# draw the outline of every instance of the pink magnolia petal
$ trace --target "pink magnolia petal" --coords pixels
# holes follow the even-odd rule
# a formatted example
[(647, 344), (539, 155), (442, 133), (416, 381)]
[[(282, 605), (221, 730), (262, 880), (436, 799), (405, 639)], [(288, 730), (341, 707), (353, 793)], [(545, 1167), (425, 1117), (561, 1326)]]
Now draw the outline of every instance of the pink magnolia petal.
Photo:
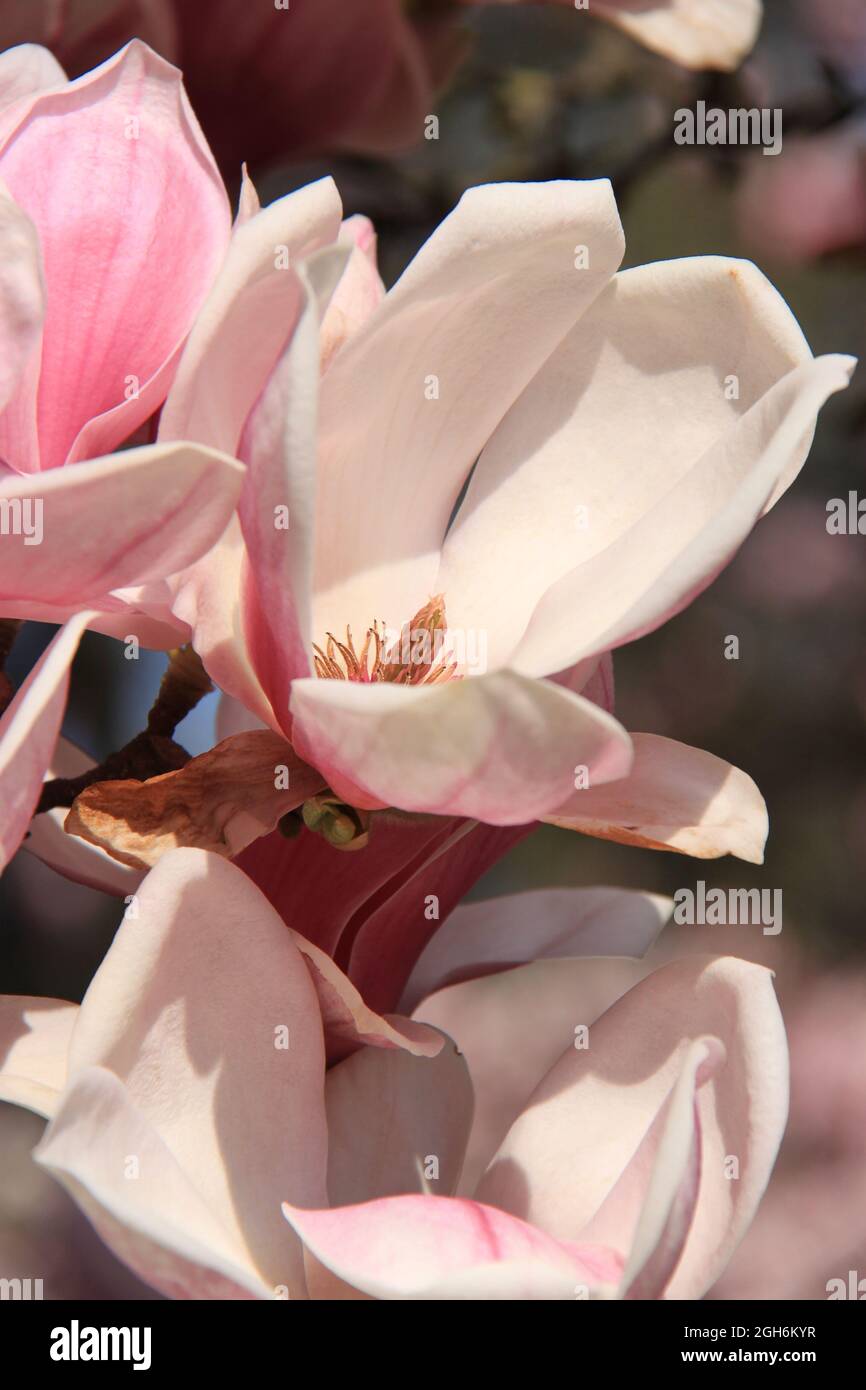
[[(699, 457), (687, 473), (611, 542), (552, 584), (537, 605), (511, 662), (518, 670), (539, 675), (645, 635), (682, 610), (699, 595), (731, 559), (759, 518), (786, 488), (805, 460), (818, 412), (830, 395), (847, 387), (855, 362), (854, 358), (830, 355), (807, 361), (780, 379)], [(572, 611), (581, 615), (574, 624), (561, 616)]]
[(264, 726), (240, 701), (223, 692), (219, 698), (216, 716), (216, 737), (218, 742), (239, 733), (251, 732)]
[(248, 420), (239, 453), (248, 466), (248, 474), (238, 511), (247, 552), (243, 599), (243, 628), (258, 678), (284, 731), (290, 734), (289, 705), (291, 681), (310, 674), (312, 653), (311, 600), (316, 503), (317, 413), (320, 327), (327, 305), (346, 265), (346, 252), (340, 248), (326, 248), (308, 259), (295, 276), (298, 298), (292, 336)]
[[(490, 664), (510, 660), (546, 593), (566, 576), (594, 572), (593, 594), (549, 614), (546, 665), (532, 668), (539, 675), (570, 665), (585, 652), (578, 639), (581, 629), (612, 613), (604, 555), (637, 552), (634, 580), (663, 566), (667, 558), (659, 540), (674, 548), (688, 510), (709, 520), (724, 499), (723, 479), (734, 481), (753, 461), (734, 452), (737, 422), (796, 366), (812, 359), (801, 330), (781, 296), (752, 264), (719, 257), (694, 257), (652, 264), (618, 274), (558, 345), (486, 445), (445, 545), (436, 590), (448, 594), (448, 619), (459, 627), (488, 629)], [(799, 440), (784, 461), (789, 481), (804, 461), (809, 442)], [(724, 467), (707, 455), (730, 438), (733, 457)], [(669, 519), (661, 530), (656, 517), (664, 511)], [(732, 374), (737, 379), (737, 394), (728, 388)]]
[(612, 653), (607, 652), (598, 657), (589, 658), (549, 677), (553, 680), (591, 700), (609, 713), (614, 713), (615, 705), (615, 683)]
[(38, 238), (32, 222), (0, 184), (0, 412), (5, 407), (26, 367), (34, 370), (33, 358), (40, 341), (44, 309), (44, 288)]
[(16, 102), (40, 91), (66, 84), (67, 79), (63, 69), (49, 50), (36, 43), (23, 43), (0, 52), (0, 111), (5, 121), (7, 110)]
[(269, 1283), (303, 1290), (302, 1253), (287, 1243), (278, 1217), (280, 1195), (290, 1188), (295, 1201), (318, 1205), (324, 1198), (326, 1138), (323, 1096), (324, 1054), (318, 1002), (307, 968), (280, 919), (241, 871), (225, 861), (201, 851), (170, 852), (146, 878), (82, 1004), (70, 1051), (70, 1075), (92, 1066), (109, 1068), (123, 1083), (130, 1102), (153, 1129), (214, 1216)]
[(489, 1291), (498, 1299), (576, 1298), (576, 1290), (617, 1280), (622, 1262), (613, 1250), (578, 1247), (561, 1242), (495, 1208), (460, 1199), (405, 1194), (332, 1210), (303, 1210), (284, 1204), (286, 1218), (316, 1258), (350, 1286), (380, 1299), (484, 1299)]
[[(63, 830), (68, 808), (61, 807), (34, 817), (22, 848), (66, 878), (99, 891), (127, 898), (135, 892), (143, 877), (141, 872), (119, 862), (97, 847)], [(72, 778), (90, 770), (95, 764), (93, 759), (67, 740), (59, 738), (45, 778)]]
[[(294, 636), (299, 621), (308, 629), (308, 614), (296, 615), (294, 590), (307, 610), (311, 543), (313, 491), (305, 474), (314, 472), (318, 325), (307, 282), (295, 271), (310, 254), (336, 240), (342, 208), (333, 180), (323, 179), (247, 217), (235, 229), (226, 260), (190, 336), (160, 421), (159, 439), (191, 438), (241, 456), (250, 463), (241, 512), (244, 533), (234, 520), (217, 548), (175, 581), (175, 610), (192, 628), (194, 646), (214, 679), (264, 721), (278, 728), (253, 667), (243, 620), (246, 542), (265, 601), (247, 596), (252, 609), (248, 622), (264, 664), (275, 649), (275, 662), (309, 671), (309, 637)], [(286, 702), (280, 682), (268, 681), (269, 695)], [(284, 509), (290, 530), (278, 529), (277, 507)], [(243, 430), (257, 400), (258, 404), (242, 446)], [(292, 471), (287, 470), (287, 450), (292, 450)], [(250, 345), (239, 354), (238, 342)]]
[(595, 959), (565, 959), (545, 960), (448, 986), (425, 998), (415, 1011), (415, 1017), (448, 1033), (467, 1059), (477, 1100), (460, 1189), (462, 1195), (473, 1196), (484, 1172), (510, 1128), (524, 1110), (537, 1086), (569, 1046), (575, 1046), (579, 1028), (590, 1027), (613, 1003), (647, 974), (647, 966), (638, 961), (603, 957)]
[[(3, 452), (21, 471), (57, 467), (69, 457), (79, 459), (110, 451), (150, 415), (163, 399), (175, 358), (223, 256), (229, 232), (229, 211), (225, 192), (182, 87), (179, 72), (137, 40), (114, 58), (75, 82), (33, 96), (0, 149), (0, 176), (38, 229), (48, 295), (39, 386), (39, 459), (19, 453), (26, 441), (3, 439)], [(70, 206), (83, 211), (70, 220)]]
[[(316, 639), (329, 630), (362, 632), (377, 618), (399, 629), (433, 594), (439, 551), (457, 497), (484, 444), (541, 364), (608, 282), (623, 254), (623, 237), (609, 182), (561, 182), (537, 184), (495, 184), (469, 190), (424, 246), (381, 305), (333, 361), (322, 382), (319, 507), (330, 523), (318, 536)], [(591, 268), (575, 269), (575, 244), (589, 245)], [(359, 467), (358, 439), (378, 441)], [(388, 391), (370, 390), (370, 382), (388, 382)]]
[(414, 1192), (425, 1192), (451, 1197), (457, 1186), (472, 1119), (473, 1090), (466, 1062), (449, 1039), (435, 1057), (414, 1057), (404, 1051), (364, 1048), (329, 1071), (326, 1086), (329, 1143), (328, 1192), (332, 1207)]
[[(98, 606), (92, 612), (91, 630), (124, 642), (133, 634), (144, 647), (158, 651), (168, 651), (189, 641), (189, 628), (175, 619), (168, 622), (141, 610), (150, 602), (151, 585), (115, 590), (94, 600)], [(13, 600), (3, 599), (2, 604), (4, 617), (37, 621), (54, 624), (64, 624), (80, 610), (80, 604), (73, 598), (61, 604), (22, 598)], [(161, 597), (155, 606), (155, 614), (165, 612)]]
[(56, 635), (0, 719), (0, 788), (2, 792), (3, 814), (0, 826), (0, 873), (6, 867), (23, 839), (39, 798), (45, 773), (51, 760), (65, 710), (70, 665), (91, 615), (85, 612), (72, 619)]
[(348, 340), (361, 329), (384, 298), (385, 288), (377, 269), (375, 228), (366, 216), (354, 215), (342, 223), (338, 242), (350, 249), (350, 256), (322, 321), (320, 346), (321, 370), (326, 371), (335, 355)]
[(9, 996), (0, 998), (0, 1100), (27, 1107), (46, 1118), (53, 1114), (66, 1081), (69, 1040), (78, 1012), (78, 1006), (61, 1000)]
[[(654, 1152), (653, 1166), (621, 1286), (621, 1296), (631, 1299), (654, 1299), (662, 1297), (680, 1260), (694, 1217), (701, 1185), (702, 1145), (700, 1115), (697, 1103), (697, 1091), (725, 1062), (725, 1049), (717, 1039), (707, 1038), (694, 1042), (686, 1055), (681, 1072), (655, 1124), (661, 1129), (657, 1139), (651, 1132), (644, 1141), (645, 1148), (650, 1139)], [(639, 1166), (633, 1161), (625, 1176), (627, 1182), (632, 1170)], [(619, 1195), (615, 1188), (608, 1201), (616, 1202)]]
[(574, 794), (568, 804), (551, 817), (544, 817), (549, 823), (597, 837), (648, 848), (672, 850), (700, 858), (713, 858), (730, 853), (748, 862), (761, 864), (769, 827), (766, 806), (757, 786), (745, 773), (709, 753), (657, 735), (632, 734), (635, 759), (629, 776), (605, 787), (589, 787)]
[(493, 825), (517, 825), (550, 813), (574, 790), (576, 766), (586, 766), (592, 783), (624, 776), (631, 764), (631, 747), (626, 731), (598, 707), (552, 683), (526, 680), (511, 672), (501, 671), (460, 681), (422, 686), (307, 679), (295, 681), (292, 690), (293, 740), (301, 756), (319, 768), (334, 790), (354, 805), (370, 807), (394, 805), (410, 811), (471, 817)]
[(205, 554), (187, 569), (171, 577), (170, 584), (174, 592), (173, 611), (178, 621), (187, 626), (194, 647), (215, 684), (245, 709), (253, 720), (249, 728), (266, 726), (277, 732), (280, 727), (253, 667), (241, 625), (241, 595), (243, 590), (246, 550), (237, 514), (231, 517), (223, 534)]
[(334, 182), (328, 177), (277, 200), (235, 228), (225, 259), (192, 329), (161, 416), (159, 439), (192, 439), (235, 455), (244, 424), (280, 355), (292, 335), (301, 305), (300, 287), (294, 269), (308, 254), (335, 241), (340, 228), (341, 204)]
[(671, 900), (660, 895), (607, 888), (534, 890), (461, 905), (437, 931), (418, 960), (400, 1005), (409, 1012), (421, 999), (446, 986), (534, 960), (594, 956), (642, 956), (649, 950), (673, 909)]
[(234, 227), (238, 229), (261, 211), (261, 204), (258, 193), (248, 170), (245, 161), (242, 165), (241, 178), (241, 187), (238, 197), (238, 205)]
[[(176, 1299), (235, 1300), (270, 1297), (273, 1288), (261, 1278), (239, 1236), (206, 1201), (192, 1174), (185, 1170), (159, 1132), (117, 1077), (103, 1067), (87, 1067), (75, 1077), (35, 1153), (35, 1160), (62, 1182), (109, 1248), (142, 1279), (168, 1297)], [(295, 1280), (296, 1296), (304, 1297), (303, 1287)]]
[(244, 468), (232, 459), (193, 444), (163, 444), (134, 449), (65, 470), (0, 482), (0, 499), (19, 500), (35, 519), (41, 502), (43, 536), (37, 545), (25, 534), (4, 536), (0, 545), (0, 600), (57, 606), (82, 605), (115, 589), (156, 579), (190, 564), (219, 537), (239, 497)]
[[(595, 1240), (630, 1249), (650, 1180), (649, 1161), (656, 1146), (643, 1144), (683, 1067), (691, 1042), (710, 1036), (721, 1042), (727, 1061), (701, 1089), (699, 1103), (702, 1142), (701, 1178), (696, 1207), (682, 1257), (666, 1290), (667, 1298), (699, 1297), (715, 1281), (750, 1222), (772, 1169), (787, 1114), (787, 1057), (783, 1027), (767, 969), (733, 958), (704, 956), (662, 967), (627, 993), (592, 1026), (588, 1050), (568, 1049), (547, 1075), (512, 1128), (478, 1188), (478, 1199), (498, 1205), (562, 1238)], [(731, 1159), (737, 1160), (738, 1180), (731, 1178)], [(617, 1201), (606, 1200), (619, 1184)]]
[(443, 1040), (436, 1030), (402, 1017), (383, 1017), (368, 1007), (357, 989), (331, 958), (297, 932), (290, 929), (292, 938), (307, 963), (319, 1001), (329, 1064), (339, 1060), (363, 1043), (374, 1049), (400, 1049), (411, 1055), (427, 1058), (434, 1057), (442, 1050)]

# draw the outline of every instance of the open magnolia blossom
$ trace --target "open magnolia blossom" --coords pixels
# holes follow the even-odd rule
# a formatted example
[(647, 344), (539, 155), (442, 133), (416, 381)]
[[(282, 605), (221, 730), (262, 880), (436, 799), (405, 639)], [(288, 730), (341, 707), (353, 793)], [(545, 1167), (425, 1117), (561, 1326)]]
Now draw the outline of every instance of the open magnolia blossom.
[[(160, 419), (159, 442), (193, 440), (247, 465), (237, 514), (212, 552), (173, 579), (174, 609), (215, 683), (285, 743), (281, 756), (259, 740), (260, 783), (253, 798), (219, 799), (220, 834), (173, 839), (234, 854), (307, 798), (310, 769), (366, 835), (366, 816), (386, 808), (514, 827), (541, 819), (619, 840), (709, 857), (730, 852), (760, 863), (767, 829), (765, 807), (752, 779), (707, 753), (647, 734), (630, 735), (614, 718), (610, 652), (664, 623), (705, 588), (800, 471), (823, 400), (848, 383), (852, 358), (812, 355), (789, 308), (752, 264), (716, 257), (670, 261), (618, 273), (625, 242), (607, 181), (491, 185), (469, 190), (386, 295), (375, 269), (375, 237), (362, 217), (344, 223), (335, 185), (325, 179), (261, 209), (248, 179), (228, 254), (188, 339)], [(92, 786), (69, 826), (142, 868), (161, 851), (159, 802), (183, 800), (194, 820), (212, 824), (212, 807), (198, 803), (192, 764), (167, 785)], [(240, 754), (230, 736), (210, 757), (230, 765)]]
[[(711, 256), (617, 273), (624, 237), (608, 182), (495, 185), (470, 190), (387, 295), (375, 267), (375, 236), (366, 218), (343, 219), (336, 187), (327, 179), (261, 208), (249, 178), (223, 260), (225, 196), (173, 70), (138, 42), (92, 74), (66, 85), (41, 49), (6, 54), (12, 88), (0, 166), (12, 189), (10, 294), (33, 312), (8, 316), (17, 371), (1, 426), (15, 477), (1, 483), (10, 500), (45, 502), (46, 536), (32, 551), (4, 539), (1, 617), (65, 617), (88, 608), (92, 626), (169, 645), (190, 634), (212, 680), (283, 744), (224, 742), (200, 765), (151, 781), (90, 787), (68, 827), (141, 869), (169, 845), (201, 845), (233, 856), (319, 790), (326, 798), (319, 822), (336, 836), (384, 808), (516, 828), (540, 819), (612, 838), (705, 856), (731, 852), (760, 863), (766, 831), (766, 809), (751, 779), (710, 755), (652, 735), (629, 735), (614, 718), (610, 651), (674, 615), (709, 582), (803, 464), (819, 404), (848, 381), (850, 358), (813, 358), (788, 308), (753, 266)], [(92, 285), (63, 338), (80, 345), (75, 390), (62, 390), (74, 354), (51, 349), (51, 312), (42, 324), (40, 254), (50, 290), (53, 260), (39, 244), (65, 246), (63, 180), (53, 176), (54, 120), (65, 137), (115, 154), (98, 164), (96, 208), (109, 234), (122, 206), (115, 179), (135, 184), (149, 217), (133, 231), (129, 258), (103, 258), (102, 303), (127, 304), (130, 275), (156, 274), (161, 315), (94, 317)], [(61, 684), (75, 643), (66, 635), (30, 698), (5, 717), (40, 733), (33, 748), (52, 747)], [(79, 463), (94, 447), (116, 444), (170, 383), (155, 446)], [(43, 757), (29, 759), (29, 781), (6, 841), (18, 843), (37, 799)], [(193, 273), (179, 231), (192, 216), (210, 228)], [(125, 399), (122, 372), (141, 356), (141, 394)], [(4, 775), (22, 774), (14, 736)]]
[[(466, 909), (465, 928), (419, 966), (416, 1020), (373, 1016), (328, 957), (289, 930), (238, 868), (200, 850), (168, 853), (145, 880), (80, 1008), (54, 1000), (5, 999), (0, 1007), (0, 1094), (51, 1119), (35, 1157), (65, 1185), (109, 1246), (147, 1282), (174, 1298), (550, 1299), (698, 1297), (715, 1281), (750, 1222), (772, 1167), (786, 1115), (788, 1059), (769, 971), (736, 959), (696, 957), (650, 971), (642, 961), (595, 958), (601, 934), (607, 950), (641, 954), (656, 936), (668, 906), (661, 900), (608, 890), (537, 895)], [(539, 942), (547, 959), (519, 966)], [(499, 926), (501, 958), (492, 963)]]

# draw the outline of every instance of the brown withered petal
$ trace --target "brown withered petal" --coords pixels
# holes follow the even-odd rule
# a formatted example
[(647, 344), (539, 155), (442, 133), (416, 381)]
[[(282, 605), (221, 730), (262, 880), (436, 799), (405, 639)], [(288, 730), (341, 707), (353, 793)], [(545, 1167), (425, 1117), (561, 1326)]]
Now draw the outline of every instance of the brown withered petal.
[(283, 738), (265, 729), (233, 735), (207, 752), (191, 759), (183, 768), (145, 781), (124, 780), (94, 783), (77, 797), (65, 821), (66, 831), (102, 848), (118, 861), (139, 868), (152, 867), (167, 850), (185, 847), (202, 848), (232, 858), (259, 836), (269, 833), (283, 816), (322, 788), (322, 775), (299, 759), (290, 744)]

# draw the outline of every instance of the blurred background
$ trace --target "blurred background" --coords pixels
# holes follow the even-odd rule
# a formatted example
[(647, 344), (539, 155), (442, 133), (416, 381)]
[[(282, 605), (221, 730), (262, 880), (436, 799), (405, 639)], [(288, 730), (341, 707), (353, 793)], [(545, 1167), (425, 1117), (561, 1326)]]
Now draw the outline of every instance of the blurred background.
[[(651, 853), (545, 828), (524, 841), (473, 891), (479, 897), (538, 886), (612, 884), (672, 893), (703, 878), (708, 886), (783, 889), (785, 926), (779, 936), (763, 936), (760, 927), (669, 927), (664, 950), (734, 953), (772, 965), (792, 1045), (792, 1119), (762, 1212), (712, 1297), (822, 1299), (828, 1278), (866, 1275), (866, 646), (866, 536), (827, 534), (827, 502), (853, 490), (866, 499), (866, 376), (860, 369), (851, 388), (825, 406), (805, 472), (716, 583), (678, 619), (616, 655), (617, 714), (629, 729), (666, 734), (707, 749), (751, 773), (769, 802), (771, 835), (764, 867)], [(414, 4), (411, 19), (425, 29), (433, 83), (446, 83), (427, 110), (439, 117), (439, 139), (379, 116), (376, 132), (356, 141), (349, 129), (275, 140), (251, 169), (263, 203), (328, 171), (336, 177), (347, 213), (366, 212), (378, 226), (381, 274), (390, 285), (468, 185), (504, 179), (612, 177), (626, 232), (626, 265), (693, 254), (721, 253), (754, 259), (784, 294), (816, 353), (866, 351), (866, 0), (765, 0), (763, 28), (753, 52), (735, 73), (688, 72), (585, 13), (543, 5), (461, 6), (457, 24), (448, 6)], [(111, 1258), (62, 1191), (28, 1160), (43, 1126), (35, 1117), (0, 1104), (0, 1271), (43, 1277), (47, 1298), (156, 1297)], [(20, 854), (0, 883), (0, 991), (80, 999), (120, 920), (116, 902), (60, 879), (28, 854)], [(118, 645), (90, 633), (75, 669), (66, 733), (99, 759), (142, 728), (165, 661), (156, 653), (127, 663)], [(716, 107), (782, 107), (784, 145), (778, 157), (764, 157), (759, 147), (678, 147), (673, 143), (674, 111), (701, 98)], [(109, 27), (59, 53), (72, 72), (103, 58), (127, 35)], [(213, 743), (213, 696), (180, 726), (177, 738), (194, 752)], [(3, 43), (45, 38), (18, 4), (0, 5)], [(8, 673), (19, 681), (51, 634), (32, 624), (17, 643)], [(739, 660), (723, 656), (728, 635), (739, 637)], [(236, 188), (239, 170), (226, 155), (225, 178)]]

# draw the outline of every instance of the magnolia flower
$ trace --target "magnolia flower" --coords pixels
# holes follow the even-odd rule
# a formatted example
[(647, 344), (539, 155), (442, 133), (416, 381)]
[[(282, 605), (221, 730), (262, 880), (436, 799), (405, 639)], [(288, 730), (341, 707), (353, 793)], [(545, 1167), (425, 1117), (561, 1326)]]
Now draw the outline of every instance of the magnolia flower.
[(59, 620), (82, 608), (130, 608), (110, 591), (161, 579), (208, 548), (224, 526), (241, 478), (237, 464), (195, 444), (152, 446), (113, 453), (161, 405), (185, 339), (225, 255), (230, 229), (226, 193), (185, 96), (179, 73), (138, 42), (72, 84), (45, 50), (21, 48), (0, 55), (0, 233), (3, 261), (0, 331), (3, 337), (0, 497), (5, 525), (0, 540), (0, 616)]
[[(78, 800), (70, 828), (146, 867), (165, 846), (152, 835), (178, 801), (207, 831), (173, 840), (235, 854), (309, 797), (309, 768), (318, 773), (326, 799), (314, 813), (335, 835), (366, 834), (366, 818), (384, 808), (514, 827), (542, 819), (613, 839), (709, 857), (729, 852), (760, 863), (767, 826), (764, 805), (751, 779), (709, 754), (647, 734), (630, 735), (614, 718), (610, 651), (662, 624), (700, 593), (795, 477), (807, 454), (819, 406), (849, 380), (852, 358), (812, 355), (785, 302), (751, 264), (716, 256), (667, 262), (618, 273), (624, 238), (608, 182), (493, 185), (470, 190), (386, 295), (375, 272), (373, 232), (362, 218), (343, 225), (335, 186), (326, 179), (260, 210), (249, 181), (228, 256), (188, 341), (161, 417), (160, 441), (191, 439), (241, 459), (248, 466), (237, 516), (211, 554), (174, 580), (175, 608), (214, 682), (284, 742), (279, 757), (265, 733), (242, 756), (258, 759), (257, 794), (197, 804), (202, 779), (194, 763), (158, 783), (98, 784)], [(242, 755), (230, 737), (214, 751), (213, 765), (236, 771)], [(275, 795), (276, 768), (286, 772), (289, 786)]]
[[(83, 72), (104, 60), (130, 38), (139, 37), (183, 69), (192, 101), (222, 168), (233, 183), (243, 160), (255, 164), (338, 148), (379, 153), (406, 148), (420, 141), (438, 89), (458, 63), (466, 46), (456, 10), (414, 6), (411, 14), (401, 0), (366, 0), (363, 5), (346, 5), (343, 0), (294, 0), (291, 5), (275, 6), (274, 0), (209, 0), (207, 22), (203, 23), (200, 0), (48, 0), (36, 5), (8, 7), (0, 19), (0, 48), (28, 42), (49, 46), (71, 72)], [(754, 44), (761, 14), (760, 0), (661, 0), (635, 5), (629, 0), (592, 0), (591, 15), (609, 20), (652, 49), (690, 68), (734, 68)], [(580, 41), (582, 14), (574, 22), (575, 43)]]
[(239, 496), (242, 471), (238, 463), (196, 443), (156, 444), (113, 453), (162, 402), (183, 344), (226, 251), (231, 226), (226, 193), (183, 90), (179, 73), (137, 42), (102, 67), (71, 84), (47, 50), (25, 46), (0, 55), (0, 339), (0, 619), (72, 620), (0, 720), (0, 770), (5, 808), (0, 857), (1, 869), (26, 831), (59, 728), (70, 664), (89, 609), (95, 627), (168, 645), (183, 639), (184, 629), (168, 612), (164, 578), (208, 550), (223, 530)]
[[(113, 1251), (154, 1287), (176, 1298), (473, 1298), (696, 1297), (713, 1283), (751, 1220), (773, 1162), (786, 1111), (786, 1045), (768, 971), (732, 958), (695, 958), (646, 973), (638, 962), (557, 958), (439, 988), (429, 961), (415, 1022), (372, 1018), (352, 995), (335, 966), (284, 925), (239, 869), (199, 850), (167, 855), (144, 882), (80, 1008), (51, 1000), (5, 1000), (1, 1011), (4, 1062), (0, 1093), (51, 1118), (35, 1157), (63, 1182)], [(666, 906), (638, 895), (571, 895), (572, 929), (544, 931), (552, 955), (596, 950), (600, 911), (609, 948), (644, 949), (658, 930)], [(518, 961), (540, 924), (502, 904), (503, 952)], [(326, 1050), (335, 1039), (354, 1050), (326, 1071)]]

